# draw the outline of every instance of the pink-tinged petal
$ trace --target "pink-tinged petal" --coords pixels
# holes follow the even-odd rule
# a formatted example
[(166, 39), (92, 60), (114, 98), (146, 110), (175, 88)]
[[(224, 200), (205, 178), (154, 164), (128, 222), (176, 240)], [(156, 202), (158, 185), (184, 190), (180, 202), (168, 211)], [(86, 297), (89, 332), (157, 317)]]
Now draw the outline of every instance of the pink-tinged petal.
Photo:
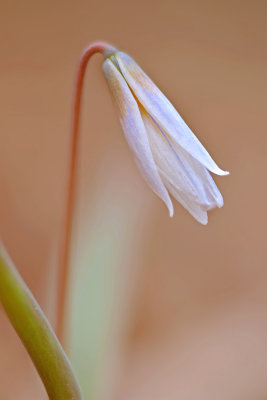
[(221, 208), (224, 204), (222, 195), (216, 185), (209, 172), (204, 166), (195, 159), (183, 149), (172, 142), (173, 149), (179, 156), (182, 161), (186, 167), (187, 172), (191, 178), (194, 183), (196, 188), (205, 202), (209, 209), (217, 207)]
[(183, 162), (171, 147), (163, 132), (161, 132), (157, 126), (146, 112), (141, 111), (141, 113), (148, 136), (154, 159), (159, 170), (162, 180), (169, 191), (174, 197), (177, 200), (190, 212), (197, 221), (203, 224), (207, 224), (207, 215), (206, 210), (210, 208), (210, 203), (206, 199), (202, 197), (202, 192), (199, 192), (193, 181), (189, 175), (186, 167)]
[(172, 182), (175, 182), (175, 186), (186, 196), (192, 201), (201, 204), (205, 204), (205, 202), (200, 196), (195, 186), (187, 172), (185, 168), (183, 163), (169, 145), (168, 141), (164, 135), (158, 128), (149, 115), (145, 112), (141, 110), (141, 114), (147, 133), (154, 160), (158, 168), (166, 174)]
[(176, 146), (165, 133), (146, 112), (141, 112), (142, 117), (147, 131), (153, 155), (157, 165), (167, 173), (177, 185), (195, 201), (209, 209), (223, 206), (223, 198), (207, 169), (185, 151), (179, 147)]
[(188, 152), (191, 156), (197, 160), (204, 166), (212, 172), (218, 175), (226, 175), (229, 173), (222, 170), (218, 167), (204, 147), (190, 129), (166, 97), (138, 65), (128, 54), (121, 52), (117, 52), (115, 56), (122, 74), (135, 95), (146, 110), (158, 124), (177, 144), (179, 146)]
[(173, 206), (168, 193), (161, 179), (152, 154), (145, 127), (141, 117), (138, 105), (128, 86), (123, 77), (116, 67), (109, 58), (103, 64), (103, 70), (108, 84), (119, 110), (120, 121), (128, 143), (134, 155), (134, 157), (144, 177), (152, 189), (166, 204), (169, 210), (170, 216), (173, 216)]
[(203, 225), (206, 225), (208, 222), (207, 210), (202, 206), (197, 203), (192, 201), (182, 192), (179, 190), (181, 189), (176, 186), (176, 182), (172, 181), (169, 176), (167, 176), (165, 172), (161, 170), (160, 169), (160, 174), (162, 178), (164, 183), (171, 194), (196, 220)]

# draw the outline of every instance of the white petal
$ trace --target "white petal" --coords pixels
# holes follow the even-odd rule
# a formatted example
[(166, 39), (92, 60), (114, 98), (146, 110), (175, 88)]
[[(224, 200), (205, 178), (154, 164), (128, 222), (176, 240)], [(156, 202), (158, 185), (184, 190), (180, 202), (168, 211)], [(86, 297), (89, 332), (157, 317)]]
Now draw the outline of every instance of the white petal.
[(165, 184), (169, 191), (173, 196), (198, 222), (204, 225), (208, 224), (208, 218), (207, 213), (205, 208), (204, 208), (200, 205), (192, 201), (186, 196), (180, 190), (175, 184), (176, 183), (171, 181), (169, 176), (166, 175), (164, 171), (160, 171), (160, 174)]
[(203, 202), (199, 195), (182, 162), (175, 152), (169, 145), (165, 135), (160, 131), (151, 118), (145, 111), (141, 111), (141, 113), (148, 136), (154, 160), (155, 160), (156, 164), (160, 170), (164, 171), (171, 181), (175, 182), (176, 187), (193, 201), (202, 204)]
[(155, 120), (164, 131), (166, 131), (175, 142), (190, 154), (204, 166), (212, 172), (219, 175), (226, 175), (229, 173), (222, 170), (218, 167), (209, 154), (184, 121), (169, 101), (157, 87), (128, 54), (121, 52), (117, 52), (115, 55), (122, 73), (127, 82), (140, 102), (146, 110)]
[(161, 179), (156, 165), (153, 158), (143, 121), (141, 117), (138, 105), (122, 75), (110, 60), (107, 58), (103, 64), (103, 70), (110, 89), (118, 106), (119, 110), (120, 121), (128, 143), (134, 155), (134, 157), (146, 180), (154, 191), (166, 204), (169, 210), (170, 216), (173, 216), (173, 206), (168, 193)]
[(160, 174), (165, 185), (173, 196), (202, 224), (207, 224), (207, 215), (206, 210), (210, 208), (210, 202), (206, 201), (205, 197), (203, 198), (201, 193), (195, 185), (188, 173), (186, 167), (180, 158), (170, 146), (164, 134), (160, 131), (151, 118), (147, 113), (140, 111), (147, 131), (154, 159), (158, 167)]
[(206, 168), (183, 149), (175, 144), (171, 142), (172, 146), (174, 150), (179, 156), (182, 161), (186, 167), (187, 172), (193, 181), (195, 186), (208, 207), (209, 210), (215, 207), (219, 207), (219, 208), (223, 206), (223, 198), (209, 172)]

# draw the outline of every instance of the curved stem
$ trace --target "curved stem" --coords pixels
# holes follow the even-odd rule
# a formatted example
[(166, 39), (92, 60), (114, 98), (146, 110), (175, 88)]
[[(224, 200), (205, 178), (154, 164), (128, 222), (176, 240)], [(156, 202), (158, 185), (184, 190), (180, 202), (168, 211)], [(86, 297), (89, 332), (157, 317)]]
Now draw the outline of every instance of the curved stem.
[(65, 317), (65, 308), (69, 270), (70, 249), (73, 220), (77, 176), (78, 156), (80, 134), (79, 130), (80, 124), (81, 108), (82, 94), (86, 67), (92, 55), (96, 53), (100, 53), (105, 54), (116, 50), (107, 43), (97, 42), (86, 48), (82, 55), (79, 63), (75, 87), (73, 107), (73, 113), (71, 131), (71, 150), (69, 162), (69, 170), (67, 196), (65, 215), (63, 226), (63, 230), (58, 278), (58, 293), (56, 322), (57, 321), (56, 331), (59, 339), (62, 340), (63, 336)]
[(50, 400), (81, 400), (82, 397), (78, 382), (73, 371), (70, 363), (48, 321), (37, 302), (19, 274), (15, 266), (0, 241), (0, 300), (14, 328), (22, 341), (34, 364), (43, 382)]

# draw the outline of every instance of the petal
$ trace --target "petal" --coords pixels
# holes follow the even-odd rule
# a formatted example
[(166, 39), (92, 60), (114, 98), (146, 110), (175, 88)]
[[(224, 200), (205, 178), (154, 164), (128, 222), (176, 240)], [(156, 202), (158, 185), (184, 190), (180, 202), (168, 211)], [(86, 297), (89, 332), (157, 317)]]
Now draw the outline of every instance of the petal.
[(170, 146), (166, 138), (154, 123), (150, 116), (141, 110), (141, 114), (146, 128), (152, 151), (154, 159), (158, 167), (160, 174), (165, 185), (173, 196), (202, 224), (207, 224), (207, 215), (206, 211), (210, 206), (202, 196), (202, 193), (199, 193), (187, 171), (186, 167), (178, 156)]
[(205, 200), (209, 210), (215, 207), (221, 208), (224, 204), (222, 196), (214, 181), (209, 172), (206, 168), (190, 155), (181, 148), (177, 150), (176, 146), (174, 145), (175, 150), (179, 151), (179, 155), (182, 160), (186, 164), (188, 172), (190, 176), (195, 177), (194, 182), (197, 189)]
[(223, 200), (222, 196), (210, 174), (208, 170), (200, 163), (189, 154), (183, 149), (175, 143), (168, 137), (168, 142), (173, 150), (181, 160), (185, 166), (187, 172), (195, 186), (198, 192), (210, 210), (215, 207), (219, 207), (219, 208), (223, 206)]
[(128, 54), (121, 52), (117, 52), (115, 55), (121, 71), (125, 79), (144, 108), (178, 145), (188, 152), (191, 156), (200, 162), (204, 166), (212, 172), (219, 175), (226, 175), (229, 173), (222, 170), (218, 167), (209, 154), (184, 121), (169, 101), (157, 87)]
[(176, 187), (193, 201), (197, 202), (201, 204), (205, 203), (200, 197), (181, 160), (169, 145), (166, 137), (158, 128), (149, 115), (145, 112), (141, 110), (141, 115), (146, 129), (152, 152), (155, 162), (159, 169), (164, 172), (169, 177), (171, 181), (175, 182)]
[(119, 110), (120, 121), (128, 143), (134, 155), (134, 157), (144, 177), (152, 189), (166, 204), (169, 210), (170, 216), (173, 216), (173, 206), (167, 190), (164, 185), (160, 176), (152, 154), (146, 131), (140, 113), (138, 105), (122, 75), (114, 65), (110, 59), (106, 59), (103, 65), (103, 70), (112, 94), (113, 95)]
[(169, 176), (166, 175), (164, 171), (160, 171), (161, 176), (165, 184), (169, 191), (173, 196), (198, 222), (204, 225), (208, 224), (208, 218), (207, 213), (205, 208), (204, 208), (200, 205), (192, 201), (181, 192), (174, 182), (171, 181)]

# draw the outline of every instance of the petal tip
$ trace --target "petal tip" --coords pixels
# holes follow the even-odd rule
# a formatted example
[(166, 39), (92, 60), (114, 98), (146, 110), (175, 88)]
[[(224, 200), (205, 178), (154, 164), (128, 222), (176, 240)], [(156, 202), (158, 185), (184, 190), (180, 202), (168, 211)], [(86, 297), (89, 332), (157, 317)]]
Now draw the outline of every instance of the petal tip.
[(204, 212), (202, 215), (198, 216), (198, 218), (195, 217), (200, 224), (205, 226), (206, 225), (208, 224), (208, 216), (207, 212)]
[(173, 204), (172, 206), (172, 204), (168, 206), (169, 213), (169, 217), (172, 218), (173, 218), (174, 214)]
[(168, 209), (169, 213), (169, 217), (172, 218), (174, 215), (174, 211), (173, 204), (170, 198), (170, 196), (168, 199), (164, 200), (165, 203)]
[(224, 205), (224, 201), (222, 198), (222, 201), (217, 203), (217, 207), (220, 208), (222, 208)]
[(217, 175), (222, 176), (226, 176), (230, 174), (230, 173), (229, 171), (225, 171), (223, 170), (218, 167), (219, 168), (217, 168), (213, 170), (210, 171)]

